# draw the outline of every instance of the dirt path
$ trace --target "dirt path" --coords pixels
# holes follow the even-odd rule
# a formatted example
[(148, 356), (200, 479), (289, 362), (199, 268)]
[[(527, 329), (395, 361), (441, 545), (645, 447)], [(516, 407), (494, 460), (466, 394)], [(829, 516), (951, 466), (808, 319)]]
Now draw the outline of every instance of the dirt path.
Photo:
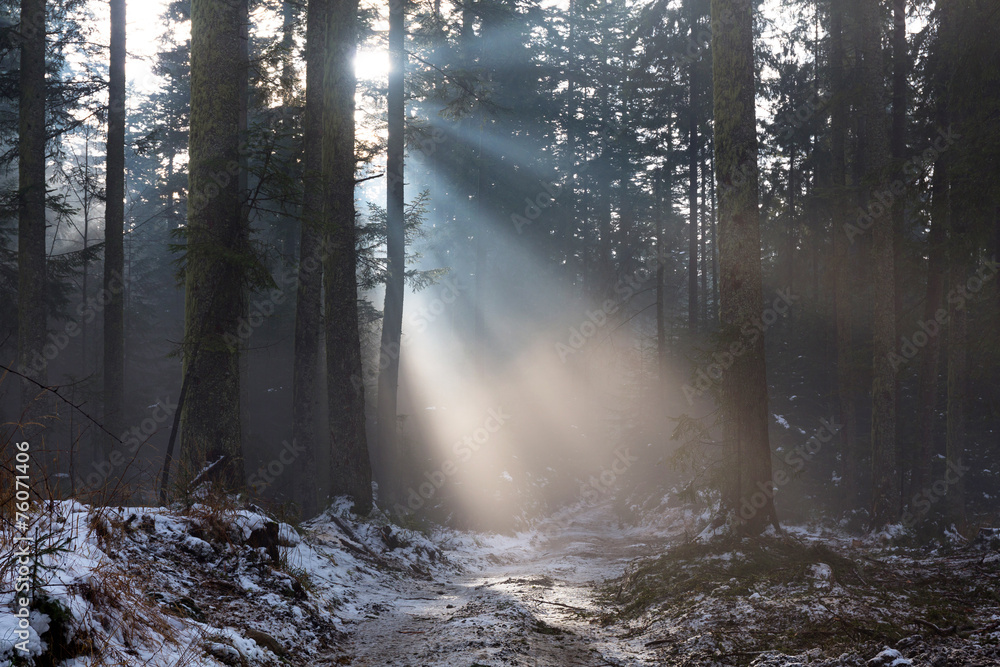
[(594, 585), (621, 573), (629, 559), (663, 550), (666, 539), (619, 531), (609, 508), (599, 507), (574, 516), (571, 524), (550, 538), (508, 554), (478, 571), (434, 581), (400, 580), (397, 596), (370, 603), (364, 619), (347, 628), (351, 635), (341, 663), (357, 666), (392, 665), (401, 667), (446, 666), (462, 667), (512, 665), (547, 666), (656, 665), (639, 640), (632, 642), (613, 636), (591, 618), (599, 608)]

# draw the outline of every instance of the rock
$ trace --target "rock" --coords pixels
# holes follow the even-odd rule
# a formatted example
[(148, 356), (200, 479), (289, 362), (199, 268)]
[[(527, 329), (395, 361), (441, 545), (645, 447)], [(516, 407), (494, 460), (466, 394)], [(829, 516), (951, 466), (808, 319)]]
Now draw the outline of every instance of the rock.
[(908, 667), (912, 666), (912, 662), (902, 656), (898, 650), (886, 648), (866, 663), (867, 667)]
[(244, 667), (247, 663), (243, 656), (233, 647), (223, 643), (207, 641), (204, 646), (206, 653), (215, 658), (221, 663), (235, 667)]
[(258, 528), (252, 531), (246, 542), (246, 544), (254, 548), (264, 548), (271, 560), (275, 563), (279, 562), (280, 557), (279, 544), (279, 525), (275, 522), (269, 522), (265, 523), (263, 528)]
[(970, 546), (973, 549), (988, 551), (1000, 551), (1000, 528), (990, 528), (982, 527)]
[(276, 655), (282, 657), (287, 653), (283, 646), (274, 638), (266, 633), (252, 628), (245, 630), (245, 636), (253, 641), (262, 648), (266, 648)]

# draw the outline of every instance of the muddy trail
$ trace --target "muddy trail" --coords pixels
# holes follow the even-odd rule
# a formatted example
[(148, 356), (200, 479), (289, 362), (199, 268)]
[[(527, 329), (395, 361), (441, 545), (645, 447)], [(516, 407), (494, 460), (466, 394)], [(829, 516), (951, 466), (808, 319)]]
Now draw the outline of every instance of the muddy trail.
[(493, 558), (477, 571), (427, 580), (401, 579), (397, 597), (371, 603), (363, 619), (346, 628), (350, 634), (339, 662), (357, 666), (392, 665), (400, 667), (500, 665), (565, 666), (639, 665), (656, 663), (640, 641), (628, 643), (600, 624), (597, 617), (603, 611), (597, 588), (608, 579), (619, 576), (631, 559), (661, 553), (670, 541), (662, 536), (644, 536), (618, 530), (611, 508), (597, 508), (579, 515), (549, 538), (535, 541), (528, 550)]

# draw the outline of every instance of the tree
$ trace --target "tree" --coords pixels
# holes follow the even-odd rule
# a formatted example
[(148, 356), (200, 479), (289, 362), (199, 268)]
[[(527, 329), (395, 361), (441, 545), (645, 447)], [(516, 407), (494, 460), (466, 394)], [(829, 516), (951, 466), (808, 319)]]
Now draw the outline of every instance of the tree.
[[(113, 434), (121, 433), (124, 426), (124, 297), (122, 287), (124, 271), (124, 249), (123, 242), (124, 224), (126, 85), (125, 70), (126, 48), (126, 13), (125, 0), (110, 0), (111, 35), (110, 52), (106, 193), (107, 201), (105, 215), (105, 251), (103, 287), (108, 300), (104, 310), (104, 427)], [(105, 436), (105, 453), (111, 450), (115, 441)]]
[(304, 482), (296, 486), (297, 498), (304, 516), (312, 516), (318, 508), (319, 479), (315, 469), (316, 454), (320, 440), (316, 431), (319, 402), (319, 366), (322, 317), (322, 259), (321, 252), (324, 196), (322, 148), (324, 105), (323, 83), (326, 60), (326, 33), (328, 0), (310, 0), (307, 8), (306, 63), (306, 103), (303, 124), (303, 159), (304, 181), (295, 321), (293, 376), (293, 439), (303, 450), (300, 467)]
[(874, 287), (873, 310), (873, 359), (871, 440), (872, 454), (872, 521), (875, 526), (883, 526), (898, 519), (901, 509), (901, 494), (896, 445), (896, 408), (895, 369), (890, 358), (896, 347), (894, 247), (895, 239), (892, 215), (877, 205), (876, 194), (888, 186), (890, 149), (889, 128), (882, 63), (882, 36), (884, 19), (879, 3), (864, 1), (858, 4), (861, 97), (860, 102), (859, 160), (862, 176), (862, 207), (872, 218), (871, 229), (872, 241), (871, 250), (872, 278)]
[(853, 332), (854, 322), (852, 293), (853, 271), (849, 239), (845, 230), (847, 219), (847, 139), (848, 107), (845, 62), (844, 0), (831, 0), (831, 27), (830, 74), (832, 94), (830, 131), (831, 149), (831, 210), (833, 238), (833, 260), (838, 412), (842, 425), (840, 459), (842, 463), (845, 494), (845, 507), (853, 509), (858, 498), (859, 478), (857, 435), (856, 387)]
[(188, 223), (186, 234), (184, 371), (189, 387), (182, 409), (182, 444), (189, 473), (198, 474), (207, 463), (213, 468), (204, 478), (215, 480), (221, 488), (239, 488), (243, 483), (240, 416), (239, 347), (231, 342), (246, 307), (246, 277), (250, 260), (248, 228), (243, 210), (244, 198), (239, 186), (240, 154), (241, 77), (245, 77), (243, 26), (246, 19), (238, 2), (217, 2), (213, 0), (191, 0), (191, 118), (190, 122)]
[[(949, 171), (949, 157), (946, 153), (938, 156), (933, 165), (931, 216), (928, 243), (927, 279), (923, 315), (924, 321), (932, 320), (944, 302), (947, 262), (947, 236), (950, 223), (951, 198)], [(935, 434), (941, 350), (940, 336), (931, 336), (923, 352), (919, 380), (919, 436), (913, 488), (919, 490), (929, 488), (933, 482), (932, 469), (935, 450)], [(931, 86), (935, 96), (934, 114), (938, 127), (948, 127), (947, 71), (938, 52), (938, 58), (932, 67)], [(938, 2), (939, 24), (943, 27), (946, 12)]]
[(365, 429), (364, 389), (360, 347), (357, 284), (356, 227), (354, 198), (355, 182), (355, 138), (354, 103), (356, 84), (353, 66), (357, 40), (358, 0), (330, 0), (327, 13), (326, 66), (324, 86), (324, 132), (322, 140), (322, 172), (325, 185), (324, 202), (324, 217), (326, 249), (324, 268), (325, 323), (327, 354), (327, 378), (331, 447), (331, 479), (333, 494), (345, 494), (352, 499), (356, 513), (366, 514), (372, 507), (371, 472)]
[(742, 345), (742, 354), (733, 353), (734, 361), (723, 379), (723, 404), (725, 412), (725, 436), (730, 456), (730, 479), (724, 500), (726, 508), (744, 533), (757, 534), (777, 519), (773, 503), (771, 456), (768, 434), (768, 407), (764, 342), (762, 336), (742, 338), (742, 326), (760, 317), (763, 310), (762, 277), (758, 193), (757, 140), (755, 122), (755, 76), (753, 50), (752, 0), (712, 0), (712, 24), (718, 26), (712, 37), (714, 94), (715, 160), (719, 191), (718, 220), (719, 231), (720, 333), (726, 347)]
[(377, 401), (377, 443), (381, 460), (389, 463), (388, 481), (395, 486), (401, 481), (398, 469), (403, 453), (399, 451), (397, 431), (397, 394), (401, 347), (405, 262), (404, 181), (404, 126), (405, 122), (404, 81), (406, 60), (404, 48), (405, 28), (404, 0), (389, 0), (389, 42), (390, 64), (388, 87), (388, 149), (386, 166), (387, 188), (386, 227), (387, 271), (381, 337)]
[[(689, 88), (688, 99), (688, 196), (689, 218), (688, 259), (688, 326), (692, 335), (697, 331), (698, 313), (698, 211), (697, 207), (698, 191), (698, 155), (699, 149), (697, 95), (698, 91), (698, 59), (690, 58), (688, 65)], [(696, 39), (697, 21), (698, 15), (694, 0), (688, 0), (689, 7), (690, 35), (692, 42)]]
[[(47, 331), (46, 286), (46, 124), (46, 53), (46, 9), (45, 0), (21, 0), (20, 86), (18, 152), (19, 157), (18, 176), (18, 359), (21, 372), (42, 384), (46, 384), (45, 364), (39, 364)], [(22, 383), (22, 410), (28, 420), (38, 419), (44, 412), (45, 400), (33, 406), (39, 388), (26, 380)]]

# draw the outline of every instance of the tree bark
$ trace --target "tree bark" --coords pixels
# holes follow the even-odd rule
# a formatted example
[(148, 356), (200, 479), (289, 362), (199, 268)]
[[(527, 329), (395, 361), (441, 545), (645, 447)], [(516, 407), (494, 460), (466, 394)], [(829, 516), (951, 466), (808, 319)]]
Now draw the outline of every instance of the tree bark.
[[(109, 81), (109, 111), (108, 120), (105, 231), (105, 250), (103, 286), (108, 301), (104, 309), (104, 427), (113, 434), (120, 434), (124, 427), (124, 312), (123, 304), (124, 262), (123, 236), (124, 232), (126, 88), (125, 66), (126, 54), (126, 13), (125, 0), (110, 0), (111, 31)], [(110, 454), (115, 442), (108, 436), (103, 436), (105, 454)]]
[(388, 130), (386, 174), (387, 180), (387, 272), (381, 336), (377, 404), (377, 432), (378, 456), (388, 470), (387, 481), (393, 487), (384, 489), (383, 498), (397, 497), (402, 478), (403, 453), (400, 447), (397, 423), (397, 396), (400, 361), (404, 290), (405, 257), (404, 186), (404, 127), (405, 121), (404, 80), (406, 59), (404, 50), (405, 32), (405, 14), (402, 0), (389, 0), (389, 49), (390, 65), (387, 100)]
[(323, 161), (325, 237), (328, 250), (324, 264), (324, 291), (326, 319), (327, 375), (331, 448), (331, 474), (332, 492), (336, 495), (345, 495), (351, 499), (358, 514), (367, 514), (372, 508), (371, 471), (365, 428), (364, 388), (359, 336), (355, 204), (355, 123), (354, 118), (356, 82), (353, 67), (357, 41), (358, 0), (332, 0), (328, 6), (323, 149)]
[(844, 73), (845, 61), (844, 38), (844, 0), (831, 0), (831, 86), (834, 98), (831, 104), (831, 135), (833, 198), (831, 209), (833, 238), (834, 292), (836, 331), (837, 402), (839, 417), (843, 427), (840, 433), (841, 449), (840, 453), (846, 510), (855, 508), (859, 495), (859, 450), (857, 442), (858, 430), (855, 391), (857, 385), (853, 335), (854, 319), (852, 293), (853, 268), (849, 242), (844, 226), (848, 221), (846, 144), (847, 126), (847, 90)]
[[(45, 105), (46, 98), (45, 15), (45, 0), (22, 0), (20, 28), (19, 119), (18, 164), (18, 360), (20, 372), (42, 384), (47, 384), (47, 361), (43, 355), (47, 330), (46, 283), (46, 164)], [(43, 396), (39, 396), (38, 387), (24, 379), (21, 384), (22, 412), (22, 431), (26, 437), (37, 433), (38, 427), (27, 425), (48, 415), (50, 402)]]
[[(965, 450), (968, 370), (967, 347), (967, 303), (952, 304), (950, 311), (947, 350), (947, 381), (946, 464), (950, 470), (962, 470)], [(949, 265), (949, 281), (951, 290), (964, 287), (969, 275), (969, 265), (965, 243), (953, 237)], [(948, 487), (946, 499), (946, 513), (948, 520), (963, 530), (965, 522), (964, 478), (959, 474), (955, 482)], [(957, 235), (955, 222), (957, 215), (953, 217), (952, 232)]]
[[(688, 191), (689, 207), (688, 281), (688, 326), (692, 335), (697, 331), (698, 313), (698, 211), (697, 206), (698, 184), (698, 130), (696, 102), (698, 81), (697, 70), (698, 59), (691, 59), (688, 65), (689, 90), (688, 101), (688, 167), (689, 187)], [(690, 37), (693, 43), (696, 37), (697, 14), (694, 1), (689, 0)]]
[[(946, 266), (946, 231), (949, 225), (950, 198), (947, 156), (942, 154), (935, 162), (932, 183), (932, 202), (928, 249), (927, 281), (923, 317), (923, 322), (935, 321), (937, 311), (944, 306), (944, 289)], [(932, 481), (932, 467), (935, 448), (934, 428), (936, 423), (941, 336), (930, 336), (922, 352), (919, 383), (919, 447), (913, 487), (918, 490), (930, 488)]]
[(322, 148), (324, 95), (323, 88), (326, 59), (326, 28), (328, 0), (309, 0), (307, 11), (306, 58), (306, 103), (303, 122), (303, 167), (304, 181), (295, 320), (293, 375), (293, 440), (302, 452), (299, 464), (302, 483), (295, 485), (295, 500), (300, 505), (304, 517), (313, 516), (318, 510), (321, 497), (321, 482), (315, 465), (321, 440), (316, 430), (319, 411), (320, 347), (322, 319), (322, 235), (324, 190), (322, 174)]
[(245, 272), (249, 256), (249, 232), (243, 212), (244, 200), (240, 185), (240, 155), (241, 77), (245, 77), (243, 28), (245, 21), (239, 1), (191, 0), (191, 102), (185, 315), (185, 374), (190, 376), (187, 399), (183, 407), (181, 439), (187, 476), (196, 476), (206, 464), (216, 464), (205, 478), (213, 480), (221, 489), (240, 489), (244, 483), (240, 415), (240, 346), (236, 338), (240, 319), (246, 308)]
[[(892, 157), (892, 181), (901, 180), (905, 177), (901, 170), (906, 150), (906, 119), (908, 52), (905, 16), (906, 0), (892, 0), (893, 27), (892, 32), (892, 108), (890, 146)], [(903, 311), (902, 257), (906, 192), (901, 196), (896, 196), (892, 203), (892, 231), (894, 239), (893, 253), (894, 317), (896, 329), (900, 330)], [(900, 450), (902, 444), (897, 438), (897, 460), (901, 465), (911, 454)], [(900, 379), (897, 374), (893, 390), (896, 404), (900, 401)], [(895, 429), (899, 430), (899, 414), (897, 409)], [(902, 487), (903, 477), (900, 473), (900, 483)]]
[(895, 239), (892, 216), (876, 206), (876, 196), (888, 187), (890, 151), (882, 63), (882, 36), (883, 18), (880, 4), (865, 0), (858, 3), (858, 20), (860, 25), (861, 85), (863, 90), (860, 105), (862, 127), (858, 141), (864, 147), (862, 165), (864, 196), (863, 206), (872, 218), (871, 228), (872, 246), (871, 252), (873, 295), (873, 357), (871, 441), (872, 455), (872, 523), (877, 528), (898, 520), (901, 510), (901, 494), (896, 443), (896, 419), (895, 370), (891, 360), (896, 344), (894, 255)]
[(719, 187), (720, 318), (721, 338), (727, 346), (741, 346), (741, 354), (733, 354), (732, 366), (722, 378), (726, 445), (729, 452), (730, 483), (724, 494), (724, 505), (742, 533), (760, 533), (768, 523), (778, 523), (774, 507), (770, 449), (768, 437), (768, 409), (764, 341), (762, 336), (743, 337), (741, 329), (761, 316), (763, 309), (762, 276), (758, 198), (759, 194), (755, 116), (752, 0), (712, 0), (713, 26), (718, 25), (712, 36), (716, 173)]

